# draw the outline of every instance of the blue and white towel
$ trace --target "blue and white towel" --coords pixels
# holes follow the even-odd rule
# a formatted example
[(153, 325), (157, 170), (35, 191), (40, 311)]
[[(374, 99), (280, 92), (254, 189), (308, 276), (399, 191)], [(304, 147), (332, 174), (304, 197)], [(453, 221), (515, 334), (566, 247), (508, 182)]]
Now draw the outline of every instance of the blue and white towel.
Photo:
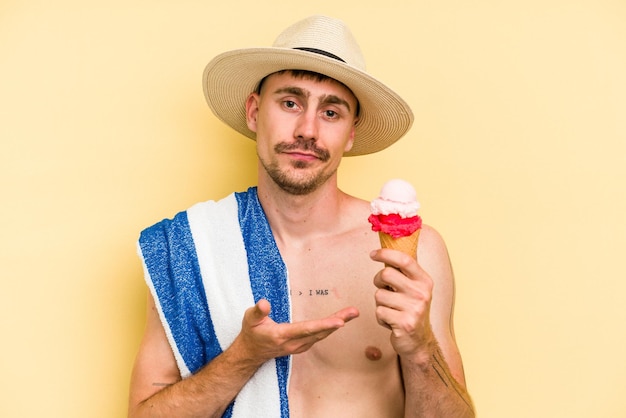
[[(199, 203), (170, 219), (164, 220), (142, 231), (138, 244), (139, 254), (143, 261), (146, 281), (151, 291), (181, 374), (185, 378), (196, 372), (230, 346), (240, 331), (244, 312), (262, 298), (267, 299), (272, 307), (270, 318), (279, 323), (289, 322), (291, 311), (287, 271), (258, 198), (256, 188), (251, 188), (246, 192), (232, 194), (222, 200)], [(230, 418), (268, 417), (287, 418), (289, 414), (287, 391), (291, 364), (290, 357), (280, 357), (265, 363), (245, 386), (223, 415)]]

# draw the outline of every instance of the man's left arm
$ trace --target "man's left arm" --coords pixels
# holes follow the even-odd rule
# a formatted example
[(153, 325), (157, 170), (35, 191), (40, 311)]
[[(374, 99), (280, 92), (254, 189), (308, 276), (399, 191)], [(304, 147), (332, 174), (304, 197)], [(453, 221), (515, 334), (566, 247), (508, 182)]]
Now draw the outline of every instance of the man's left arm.
[(377, 315), (379, 323), (391, 329), (391, 342), (400, 359), (406, 394), (405, 417), (440, 417), (471, 418), (475, 416), (473, 404), (466, 388), (461, 357), (455, 341), (453, 325), (454, 293), (454, 278), (448, 254), (442, 238), (434, 229), (424, 226), (420, 236), (418, 250), (418, 263), (407, 255), (391, 250), (378, 250), (372, 254), (372, 258), (394, 267), (386, 267), (376, 275), (374, 282), (378, 289), (376, 293)]

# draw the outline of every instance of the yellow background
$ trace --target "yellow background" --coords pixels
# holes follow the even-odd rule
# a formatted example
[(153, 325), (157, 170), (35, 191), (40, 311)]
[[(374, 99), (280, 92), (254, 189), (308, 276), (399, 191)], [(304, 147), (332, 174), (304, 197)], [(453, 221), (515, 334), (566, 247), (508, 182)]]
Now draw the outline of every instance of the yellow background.
[(41, 1), (3, 0), (0, 4), (0, 260), (0, 417), (125, 417), (129, 372), (143, 327), (145, 290), (134, 244), (141, 229), (200, 200), (216, 199), (255, 183), (254, 143), (232, 132), (213, 117), (203, 99), (200, 79), (205, 63), (217, 53), (238, 47), (267, 46), (287, 24), (313, 13), (330, 14), (348, 21), (366, 56), (370, 72), (396, 89), (413, 107), (417, 121), (406, 138), (381, 154), (345, 159), (340, 171), (341, 185), (347, 191), (367, 199), (374, 198), (385, 179), (403, 177), (416, 185), (425, 221), (439, 229), (447, 240), (457, 276), (456, 332), (464, 358), (469, 388), (482, 418), (626, 417), (624, 383), (626, 376), (626, 268), (624, 264), (626, 238), (626, 3), (622, 0), (335, 1), (297, 2), (259, 1), (69, 0)]

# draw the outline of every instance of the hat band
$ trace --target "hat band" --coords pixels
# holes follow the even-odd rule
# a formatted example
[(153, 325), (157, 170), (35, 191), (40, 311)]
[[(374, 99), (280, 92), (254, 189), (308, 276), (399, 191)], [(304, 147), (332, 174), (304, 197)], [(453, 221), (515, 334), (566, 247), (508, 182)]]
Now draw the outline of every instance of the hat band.
[(306, 51), (318, 54), (346, 63), (346, 61), (335, 55), (326, 51), (318, 49), (313, 48), (299, 47), (295, 47), (297, 48), (293, 48), (293, 49)]

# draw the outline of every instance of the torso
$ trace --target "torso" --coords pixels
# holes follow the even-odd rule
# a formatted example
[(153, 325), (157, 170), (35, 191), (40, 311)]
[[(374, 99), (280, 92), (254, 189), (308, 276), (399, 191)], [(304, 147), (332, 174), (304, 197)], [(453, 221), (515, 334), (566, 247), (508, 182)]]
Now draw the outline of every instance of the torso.
[(397, 356), (389, 341), (390, 331), (378, 324), (375, 317), (374, 286), (372, 281), (375, 274), (382, 266), (369, 258), (369, 252), (379, 246), (378, 236), (370, 230), (367, 220), (368, 209), (363, 204), (359, 204), (360, 220), (354, 221), (343, 232), (326, 237), (318, 237), (300, 248), (279, 248), (287, 265), (292, 296), (292, 322), (325, 317), (345, 307), (354, 306), (359, 310), (361, 316), (351, 321), (324, 340), (316, 344), (307, 352), (292, 356), (292, 370), (289, 388), (290, 413), (292, 418), (325, 417), (395, 418), (403, 416), (404, 404), (404, 395)]

